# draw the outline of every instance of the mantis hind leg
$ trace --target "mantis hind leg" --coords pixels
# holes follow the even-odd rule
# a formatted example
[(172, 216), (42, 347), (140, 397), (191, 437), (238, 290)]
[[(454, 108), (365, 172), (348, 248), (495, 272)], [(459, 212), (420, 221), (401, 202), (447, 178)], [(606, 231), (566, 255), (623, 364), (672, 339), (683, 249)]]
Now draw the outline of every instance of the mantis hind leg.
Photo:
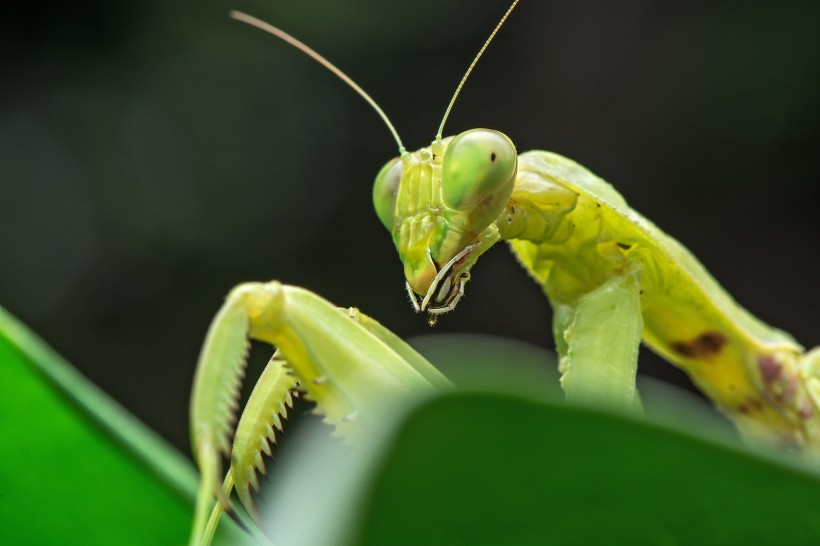
[(296, 388), (317, 405), (317, 410), (339, 435), (351, 441), (377, 419), (401, 407), (401, 401), (417, 399), (449, 384), (437, 370), (396, 336), (368, 317), (355, 310), (342, 310), (309, 291), (273, 281), (268, 283), (247, 283), (233, 289), (210, 326), (198, 363), (191, 403), (191, 427), (193, 451), (202, 475), (192, 543), (207, 542), (206, 523), (213, 495), (226, 505), (230, 486), (223, 491), (218, 488), (222, 457), (231, 452), (231, 438), (238, 402), (238, 396), (250, 339), (266, 342), (277, 347), (277, 351), (251, 395), (233, 441), (232, 468), (228, 481), (233, 481), (243, 503), (250, 506), (250, 487), (256, 487), (256, 471), (263, 469), (262, 456), (286, 412)]
[(628, 409), (641, 409), (635, 382), (638, 352), (643, 328), (640, 300), (639, 272), (635, 271), (621, 276), (612, 277), (597, 288), (587, 293), (571, 304), (554, 303), (553, 327), (557, 349), (560, 359), (561, 383), (568, 401), (599, 405), (603, 404)]

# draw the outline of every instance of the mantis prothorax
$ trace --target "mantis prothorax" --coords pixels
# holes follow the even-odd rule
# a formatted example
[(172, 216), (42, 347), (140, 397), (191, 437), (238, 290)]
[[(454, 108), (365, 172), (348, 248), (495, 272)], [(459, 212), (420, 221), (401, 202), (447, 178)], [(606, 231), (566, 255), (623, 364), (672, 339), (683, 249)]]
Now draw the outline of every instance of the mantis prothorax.
[[(767, 326), (738, 305), (684, 247), (630, 207), (614, 188), (575, 162), (551, 152), (531, 151), (519, 155), (509, 137), (492, 129), (474, 129), (442, 139), (445, 119), (471, 69), (518, 1), (514, 1), (460, 82), (431, 146), (408, 153), (385, 114), (365, 92), (320, 55), (282, 31), (247, 15), (235, 13), (231, 16), (274, 34), (310, 55), (348, 83), (377, 110), (396, 140), (400, 155), (386, 163), (377, 176), (372, 194), (378, 218), (391, 234), (404, 266), (407, 291), (414, 309), (434, 317), (456, 308), (477, 259), (498, 241), (508, 240), (514, 254), (543, 290), (554, 310), (553, 329), (567, 397), (586, 400), (609, 400), (626, 407), (639, 405), (634, 380), (639, 341), (682, 369), (748, 439), (769, 441), (812, 454), (820, 445), (820, 350), (807, 352), (787, 334)], [(192, 447), (203, 477), (192, 541), (209, 540), (226, 494), (233, 487), (253, 515), (251, 488), (258, 488), (257, 475), (294, 394), (303, 393), (340, 435), (352, 440), (367, 431), (369, 421), (398, 401), (451, 387), (447, 379), (399, 338), (355, 309), (342, 310), (304, 289), (272, 282), (243, 284), (234, 289), (212, 323), (199, 360), (191, 406)], [(250, 337), (278, 348), (254, 389), (231, 441), (237, 394)], [(216, 491), (222, 456), (230, 452), (231, 462), (223, 493)], [(222, 497), (208, 526), (206, 517), (214, 496)]]

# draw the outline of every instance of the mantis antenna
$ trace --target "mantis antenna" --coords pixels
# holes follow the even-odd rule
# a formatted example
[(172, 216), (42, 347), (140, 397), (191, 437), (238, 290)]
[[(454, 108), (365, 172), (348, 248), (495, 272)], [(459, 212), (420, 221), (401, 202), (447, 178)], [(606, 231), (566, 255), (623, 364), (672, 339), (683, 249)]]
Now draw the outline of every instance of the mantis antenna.
[(438, 144), (441, 142), (444, 125), (455, 102), (468, 77), (488, 46), (520, 0), (514, 0), (508, 9), (502, 17), (473, 60), (458, 85), (448, 105), (438, 130), (435, 140)]
[(342, 71), (321, 55), (305, 44), (279, 28), (247, 14), (237, 11), (230, 11), (229, 16), (234, 19), (248, 24), (271, 34), (301, 51), (322, 65), (338, 77), (357, 93), (373, 108), (386, 124), (398, 146), (400, 155), (404, 155), (406, 151), (396, 130), (385, 113), (371, 97), (364, 90)]

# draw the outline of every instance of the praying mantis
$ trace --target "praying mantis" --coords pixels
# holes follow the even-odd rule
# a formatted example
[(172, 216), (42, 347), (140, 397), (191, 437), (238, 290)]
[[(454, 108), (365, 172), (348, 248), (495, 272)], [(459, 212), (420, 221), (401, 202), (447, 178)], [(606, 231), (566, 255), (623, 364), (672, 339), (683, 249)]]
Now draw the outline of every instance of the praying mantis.
[[(430, 321), (457, 308), (478, 259), (499, 241), (508, 241), (515, 256), (545, 294), (553, 310), (553, 329), (566, 397), (583, 402), (603, 402), (633, 410), (641, 405), (634, 383), (640, 340), (666, 360), (686, 371), (695, 383), (750, 441), (770, 442), (812, 454), (820, 442), (820, 350), (806, 352), (790, 335), (765, 325), (733, 301), (689, 251), (633, 209), (611, 185), (570, 159), (543, 150), (518, 154), (512, 139), (493, 129), (472, 129), (444, 139), (443, 130), (448, 113), (473, 66), (515, 6), (515, 0), (484, 44), (459, 85), (431, 145), (409, 153), (381, 108), (357, 85), (316, 52), (280, 30), (242, 13), (233, 17), (271, 33), (302, 50), (345, 81), (377, 111), (393, 135), (400, 152), (378, 172), (372, 193), (376, 214), (392, 238), (404, 268), (407, 293), (414, 311), (427, 313)], [(243, 284), (233, 289), (211, 325), (200, 356), (191, 403), (192, 446), (202, 477), (192, 542), (208, 542), (231, 488), (253, 515), (252, 490), (259, 488), (257, 475), (295, 395), (305, 395), (343, 438), (355, 443), (383, 413), (399, 403), (453, 388), (449, 381), (418, 353), (373, 319), (353, 308), (342, 310), (306, 289), (274, 282)], [(276, 346), (275, 354), (260, 377), (232, 437), (237, 395), (250, 338)], [(217, 490), (222, 456), (230, 454), (231, 464), (221, 492)], [(213, 497), (219, 498), (208, 522)]]

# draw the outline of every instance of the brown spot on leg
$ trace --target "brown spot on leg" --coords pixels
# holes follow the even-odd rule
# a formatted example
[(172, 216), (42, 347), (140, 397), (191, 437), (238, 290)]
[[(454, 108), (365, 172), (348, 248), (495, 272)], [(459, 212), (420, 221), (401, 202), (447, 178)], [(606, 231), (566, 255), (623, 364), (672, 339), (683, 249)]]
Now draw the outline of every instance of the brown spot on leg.
[(720, 332), (705, 332), (690, 341), (684, 341), (674, 342), (669, 345), (674, 351), (683, 356), (696, 359), (701, 358), (708, 358), (717, 355), (727, 343), (727, 339)]
[(749, 396), (745, 402), (738, 405), (735, 409), (741, 414), (746, 415), (750, 415), (753, 413), (762, 411), (764, 407), (764, 403), (759, 399)]
[(765, 383), (771, 383), (779, 379), (782, 374), (783, 366), (774, 357), (767, 355), (762, 355), (757, 358), (758, 365), (762, 378)]

